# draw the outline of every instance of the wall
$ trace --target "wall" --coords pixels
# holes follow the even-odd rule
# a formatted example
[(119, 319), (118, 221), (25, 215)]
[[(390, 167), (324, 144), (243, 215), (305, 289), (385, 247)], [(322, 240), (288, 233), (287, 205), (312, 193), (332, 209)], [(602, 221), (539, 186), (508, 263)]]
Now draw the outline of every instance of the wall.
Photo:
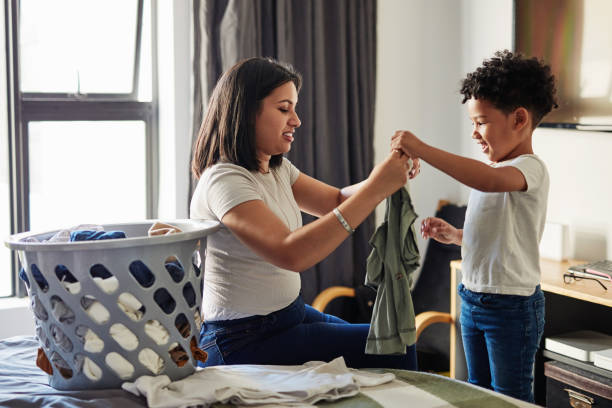
[[(375, 163), (381, 162), (390, 151), (390, 138), (397, 129), (407, 129), (435, 146), (452, 151), (460, 151), (461, 145), (458, 129), (459, 123), (459, 108), (458, 81), (460, 76), (461, 46), (460, 24), (461, 2), (441, 0), (384, 0), (378, 2), (377, 41), (377, 84), (374, 145)], [(415, 209), (420, 218), (433, 215), (439, 199), (445, 199), (457, 202), (460, 198), (460, 186), (454, 180), (422, 162), (421, 175), (408, 183)], [(384, 201), (377, 209), (377, 222), (381, 221), (384, 215)], [(419, 237), (418, 244), (423, 255), (425, 242)]]
[[(589, 261), (612, 257), (612, 219), (609, 214), (609, 210), (612, 206), (612, 191), (609, 178), (612, 173), (612, 160), (608, 157), (612, 149), (612, 133), (543, 128), (538, 128), (534, 133), (533, 144), (534, 150), (547, 164), (551, 181), (547, 214), (547, 221), (564, 223), (569, 226), (570, 257)], [(491, 56), (495, 50), (505, 48), (512, 49), (512, 29), (513, 13), (512, 0), (463, 0), (462, 15), (462, 68), (463, 74), (472, 70), (481, 63), (483, 58)], [(462, 154), (475, 158), (483, 156), (470, 138), (471, 129), (466, 114), (461, 113), (466, 119), (462, 124)], [(468, 188), (461, 188), (462, 201), (466, 201), (469, 193)]]
[(29, 298), (0, 298), (0, 339), (21, 335), (34, 335), (35, 332), (33, 315), (29, 307)]
[[(513, 0), (463, 0), (461, 14), (462, 37), (461, 74), (460, 80), (464, 78), (466, 74), (473, 71), (482, 63), (483, 59), (491, 57), (496, 50), (513, 49)], [(466, 107), (462, 104), (460, 113), (461, 147), (460, 154), (479, 160), (486, 160), (479, 147), (471, 138), (472, 126), (467, 113)], [(470, 190), (462, 185), (461, 190), (461, 202), (467, 203)]]
[(612, 218), (609, 213), (612, 206), (612, 191), (610, 178), (612, 174), (612, 161), (609, 156), (612, 151), (612, 133), (540, 128), (534, 133), (534, 151), (541, 156), (548, 166), (551, 180), (547, 218), (551, 221), (564, 223), (569, 226), (570, 255), (576, 259), (591, 260), (612, 259)]
[[(389, 139), (397, 128), (406, 128), (434, 146), (480, 160), (485, 159), (471, 138), (471, 125), (464, 106), (460, 104), (458, 89), (460, 80), (496, 50), (513, 47), (513, 0), (466, 0), (460, 1), (428, 0), (385, 0), (378, 3), (378, 44), (376, 118), (375, 127), (375, 163), (381, 162), (388, 152)], [(612, 166), (609, 154), (612, 150), (612, 134), (607, 133), (538, 128), (534, 134), (534, 151), (541, 156), (548, 165), (551, 181), (547, 221), (566, 223), (569, 227), (570, 256), (577, 259), (592, 260), (612, 257), (612, 220), (607, 211), (612, 205), (612, 189), (608, 189)], [(417, 213), (422, 218), (433, 214), (438, 199), (448, 199), (454, 202), (467, 203), (469, 189), (424, 163), (421, 174), (408, 184)], [(381, 220), (384, 214), (384, 205), (377, 208), (377, 221)], [(421, 254), (425, 243), (419, 238)]]
[(190, 80), (191, 76), (191, 1), (158, 1), (158, 36), (157, 40), (159, 89), (159, 126), (160, 166), (159, 211), (158, 218), (163, 219), (188, 218), (188, 187), (189, 179), (191, 140), (192, 94)]

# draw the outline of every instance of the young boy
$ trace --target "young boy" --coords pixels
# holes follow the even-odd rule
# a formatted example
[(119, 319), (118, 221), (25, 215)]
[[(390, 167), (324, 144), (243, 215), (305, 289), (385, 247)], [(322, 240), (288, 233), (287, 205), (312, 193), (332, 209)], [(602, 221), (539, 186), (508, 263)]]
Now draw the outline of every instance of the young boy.
[(540, 287), (539, 246), (546, 217), (549, 177), (545, 164), (532, 150), (532, 133), (544, 116), (556, 107), (554, 78), (549, 67), (534, 58), (527, 59), (506, 50), (499, 51), (463, 80), (461, 92), (473, 125), (472, 138), (480, 145), (490, 164), (452, 154), (428, 145), (409, 132), (399, 130), (392, 138), (392, 148), (399, 149), (414, 158), (420, 158), (471, 188), (464, 229), (457, 229), (439, 218), (429, 217), (421, 223), (421, 232), (424, 238), (430, 237), (442, 243), (453, 243), (462, 246), (462, 282), (457, 289), (462, 299), (460, 323), (470, 382), (533, 403), (533, 367), (544, 324), (544, 297)]

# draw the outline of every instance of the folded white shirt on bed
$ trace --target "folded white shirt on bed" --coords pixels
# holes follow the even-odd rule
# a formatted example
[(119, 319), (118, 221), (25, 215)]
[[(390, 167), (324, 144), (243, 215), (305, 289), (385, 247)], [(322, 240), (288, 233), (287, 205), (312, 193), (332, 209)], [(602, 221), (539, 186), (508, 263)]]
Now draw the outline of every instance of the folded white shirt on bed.
[(171, 382), (168, 376), (142, 376), (133, 383), (127, 382), (123, 384), (122, 388), (137, 395), (145, 396), (149, 407), (157, 408), (168, 407), (181, 407), (197, 405), (208, 406), (216, 402), (240, 405), (266, 404), (288, 406), (310, 406), (321, 400), (333, 400), (356, 395), (362, 387), (375, 386), (392, 381), (395, 377), (392, 373), (381, 374), (354, 370), (347, 368), (341, 356), (328, 363), (322, 362), (311, 362), (298, 366), (246, 365), (232, 365), (207, 367), (179, 381)]

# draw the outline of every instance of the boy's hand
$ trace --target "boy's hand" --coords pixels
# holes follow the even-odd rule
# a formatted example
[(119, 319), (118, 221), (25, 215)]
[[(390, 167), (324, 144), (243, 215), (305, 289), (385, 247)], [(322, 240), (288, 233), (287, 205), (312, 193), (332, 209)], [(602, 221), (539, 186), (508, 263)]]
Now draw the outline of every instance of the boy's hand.
[(416, 159), (420, 157), (417, 151), (420, 144), (422, 144), (422, 141), (409, 131), (398, 130), (392, 137), (391, 142), (391, 148), (401, 150), (405, 154), (413, 159)]
[(424, 239), (431, 238), (444, 244), (454, 244), (461, 245), (462, 237), (462, 230), (457, 229), (442, 219), (435, 217), (428, 217), (421, 222), (421, 234)]

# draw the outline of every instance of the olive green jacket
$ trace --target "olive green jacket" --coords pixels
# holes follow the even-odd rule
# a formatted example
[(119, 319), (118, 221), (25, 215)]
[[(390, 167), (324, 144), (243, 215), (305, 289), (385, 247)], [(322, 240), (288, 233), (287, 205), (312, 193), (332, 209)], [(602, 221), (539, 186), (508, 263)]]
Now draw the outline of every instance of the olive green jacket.
[(367, 261), (366, 284), (378, 289), (365, 351), (368, 354), (405, 354), (407, 345), (416, 343), (415, 315), (410, 290), (412, 282), (412, 274), (419, 265), (419, 252), (416, 243), (416, 236), (413, 225), (417, 217), (412, 205), (409, 193), (404, 187), (386, 199), (385, 221), (376, 229), (369, 242), (373, 247)]

